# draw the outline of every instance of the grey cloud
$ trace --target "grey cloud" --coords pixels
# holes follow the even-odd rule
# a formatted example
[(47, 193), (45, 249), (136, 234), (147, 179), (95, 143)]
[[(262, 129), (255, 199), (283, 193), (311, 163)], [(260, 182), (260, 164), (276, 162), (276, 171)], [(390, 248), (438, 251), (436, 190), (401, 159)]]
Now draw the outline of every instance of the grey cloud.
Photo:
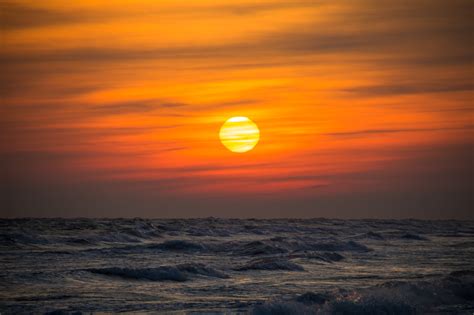
[(241, 4), (239, 5), (226, 5), (211, 7), (207, 10), (215, 11), (226, 12), (239, 15), (243, 15), (256, 14), (268, 11), (278, 10), (282, 9), (303, 8), (307, 8), (316, 7), (325, 3), (325, 1), (308, 0), (310, 1), (283, 1), (264, 3)]
[(97, 128), (63, 127), (65, 128), (49, 127), (44, 127), (44, 128), (24, 126), (15, 131), (19, 135), (23, 134), (27, 134), (43, 136), (47, 134), (54, 134), (60, 136), (90, 136), (94, 137), (99, 136), (122, 135), (129, 134), (138, 134), (154, 132), (159, 130), (175, 128), (179, 127), (179, 125), (162, 125), (164, 126), (142, 127), (123, 127), (119, 128), (117, 127)]
[[(126, 12), (119, 11), (107, 12), (91, 9), (79, 11), (68, 11), (56, 9), (46, 9), (39, 6), (21, 4), (11, 1), (5, 1), (0, 4), (1, 20), (2, 29), (7, 31), (14, 30), (59, 25), (65, 25), (89, 22), (101, 22), (114, 19), (133, 16), (142, 16), (144, 11), (137, 6), (137, 10), (132, 9)], [(147, 5), (147, 15), (152, 16), (159, 16), (163, 15), (170, 16), (199, 16), (216, 14), (249, 15), (275, 10), (298, 8), (306, 8), (315, 7), (325, 1), (310, 1), (280, 1), (265, 3), (237, 4), (232, 4), (205, 6), (195, 6), (191, 4), (184, 7), (162, 7), (153, 5), (153, 3)]]
[[(27, 52), (11, 54), (3, 53), (0, 58), (5, 62), (50, 62), (63, 61), (110, 62), (123, 60), (201, 58), (210, 58), (227, 56), (253, 58), (284, 53), (293, 56), (297, 54), (318, 54), (350, 52), (362, 52), (378, 54), (392, 52), (388, 57), (401, 54), (417, 63), (450, 62), (460, 55), (467, 63), (472, 55), (471, 44), (473, 23), (465, 11), (472, 6), (469, 1), (459, 1), (449, 5), (445, 2), (435, 1), (429, 3), (421, 2), (410, 2), (410, 4), (402, 4), (397, 2), (373, 3), (369, 1), (362, 4), (351, 11), (343, 11), (335, 14), (333, 22), (335, 26), (322, 24), (312, 23), (291, 29), (286, 29), (270, 33), (250, 34), (245, 41), (222, 45), (187, 46), (177, 47), (158, 47), (142, 50), (134, 48), (128, 49), (85, 47), (55, 51)], [(422, 54), (414, 60), (413, 54), (430, 49), (430, 54)], [(437, 43), (437, 48), (433, 50), (432, 43)], [(384, 28), (370, 27), (378, 24)], [(347, 28), (340, 27), (347, 24)]]
[(426, 81), (424, 82), (415, 82), (407, 83), (403, 85), (399, 84), (389, 84), (365, 86), (352, 88), (343, 90), (342, 92), (366, 96), (373, 96), (396, 95), (411, 94), (434, 93), (456, 92), (467, 91), (472, 91), (474, 88), (474, 84), (470, 82), (465, 83), (463, 82), (455, 82), (449, 81), (437, 83), (431, 83)]
[(103, 114), (119, 114), (130, 113), (151, 112), (159, 109), (176, 108), (182, 107), (187, 105), (187, 104), (176, 102), (171, 102), (162, 100), (154, 99), (150, 99), (148, 100), (132, 101), (124, 102), (120, 102), (111, 104), (107, 104), (94, 106), (90, 106), (86, 109), (94, 113), (94, 114), (98, 113)]
[(0, 3), (1, 21), (1, 26), (2, 30), (11, 30), (29, 28), (71, 23), (78, 23), (84, 21), (84, 17), (77, 13), (75, 14), (65, 14), (58, 11), (48, 10), (42, 8), (15, 3), (10, 1)]
[(373, 135), (392, 133), (419, 132), (442, 131), (462, 130), (466, 130), (473, 129), (474, 126), (465, 126), (463, 127), (451, 127), (429, 128), (409, 128), (387, 129), (376, 129), (358, 130), (346, 132), (324, 133), (323, 135), (329, 136), (340, 137), (368, 136)]

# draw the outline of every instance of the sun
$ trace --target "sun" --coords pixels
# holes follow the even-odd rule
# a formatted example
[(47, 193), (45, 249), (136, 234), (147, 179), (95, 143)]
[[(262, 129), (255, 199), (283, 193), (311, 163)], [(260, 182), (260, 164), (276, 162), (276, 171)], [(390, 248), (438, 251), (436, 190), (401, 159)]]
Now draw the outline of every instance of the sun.
[(220, 130), (219, 136), (220, 140), (224, 146), (232, 152), (241, 153), (247, 152), (251, 150), (255, 147), (258, 142), (260, 137), (260, 133), (259, 129), (255, 123), (248, 118), (242, 116), (238, 116), (229, 118), (222, 126)]

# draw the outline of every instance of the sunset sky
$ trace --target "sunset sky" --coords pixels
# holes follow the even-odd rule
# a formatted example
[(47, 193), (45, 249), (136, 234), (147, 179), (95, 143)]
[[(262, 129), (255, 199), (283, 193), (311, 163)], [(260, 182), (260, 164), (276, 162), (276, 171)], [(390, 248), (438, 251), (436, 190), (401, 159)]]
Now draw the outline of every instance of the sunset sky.
[[(0, 148), (1, 185), (0, 216), (123, 217), (217, 217), (474, 218), (473, 207), (473, 1), (364, 1), (298, 1), (223, 1), (193, 0), (67, 1), (1, 1)], [(219, 128), (232, 116), (247, 116), (260, 128), (260, 140), (253, 150), (243, 153), (232, 153), (219, 142)]]

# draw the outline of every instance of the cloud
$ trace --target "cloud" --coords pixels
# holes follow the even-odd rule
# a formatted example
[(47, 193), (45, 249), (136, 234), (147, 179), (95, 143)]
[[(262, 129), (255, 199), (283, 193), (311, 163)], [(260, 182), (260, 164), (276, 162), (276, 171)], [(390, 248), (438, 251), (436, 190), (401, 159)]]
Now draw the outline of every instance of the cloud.
[(67, 9), (66, 6), (45, 8), (44, 4), (39, 6), (32, 4), (24, 4), (12, 1), (3, 1), (0, 5), (0, 9), (2, 20), (2, 29), (6, 31), (30, 29), (33, 28), (55, 26), (66, 26), (72, 24), (78, 24), (94, 22), (106, 22), (126, 18), (143, 16), (143, 6), (146, 6), (147, 16), (169, 16), (178, 17), (212, 16), (217, 14), (221, 15), (225, 14), (232, 15), (254, 15), (276, 10), (283, 10), (295, 8), (308, 8), (315, 7), (325, 2), (323, 1), (313, 1), (271, 1), (263, 3), (212, 5), (194, 5), (190, 2), (184, 6), (162, 6), (158, 3), (136, 3), (134, 7), (129, 7), (125, 10), (115, 7), (109, 7), (107, 11), (93, 6), (78, 9)]
[[(130, 48), (90, 46), (84, 45), (72, 49), (58, 48), (50, 50), (16, 52), (14, 53), (5, 52), (0, 55), (3, 62), (57, 62), (62, 61), (109, 62), (127, 60), (233, 57), (246, 57), (253, 58), (270, 54), (319, 54), (353, 52), (358, 53), (362, 51), (379, 55), (383, 53), (396, 52), (412, 59), (422, 49), (432, 49), (429, 54), (416, 57), (416, 63), (443, 62), (453, 62), (452, 56), (460, 56), (467, 62), (472, 53), (470, 43), (473, 24), (468, 13), (471, 8), (470, 1), (457, 1), (448, 4), (444, 1), (413, 2), (409, 5), (396, 2), (388, 2), (382, 6), (380, 2), (362, 1), (356, 5), (352, 2), (341, 2), (339, 11), (329, 13), (332, 19), (330, 22), (310, 22), (294, 27), (272, 31), (251, 33), (244, 39), (225, 44), (214, 44), (210, 42), (203, 44), (185, 45), (173, 47)], [(313, 6), (310, 2), (274, 2), (262, 4), (200, 8), (201, 10), (222, 9), (240, 12), (255, 12), (266, 9), (299, 6)], [(314, 10), (315, 18), (319, 11)], [(53, 21), (61, 19), (50, 18)], [(378, 24), (381, 27), (371, 27)], [(68, 14), (63, 18), (67, 20)]]
[(346, 89), (341, 92), (343, 92), (365, 96), (371, 96), (373, 97), (389, 95), (397, 95), (412, 94), (433, 93), (458, 92), (470, 91), (474, 90), (474, 84), (469, 82), (456, 82), (448, 81), (435, 84), (425, 83), (430, 80), (428, 79), (424, 82), (414, 82), (403, 85), (397, 84), (399, 85), (390, 84), (365, 86)]
[(80, 13), (76, 12), (76, 14), (66, 14), (60, 11), (41, 8), (8, 1), (3, 1), (0, 3), (1, 21), (2, 32), (3, 31), (49, 26), (54, 25), (74, 23), (79, 23), (84, 21), (84, 17)]
[(337, 137), (346, 137), (367, 136), (384, 134), (395, 133), (402, 133), (421, 132), (444, 131), (467, 130), (474, 129), (474, 124), (469, 126), (454, 127), (432, 128), (409, 128), (387, 129), (375, 129), (359, 130), (343, 132), (325, 133), (322, 135)]
[(94, 115), (99, 114), (111, 114), (116, 115), (132, 113), (143, 113), (152, 112), (157, 110), (162, 109), (178, 108), (188, 106), (184, 103), (167, 101), (156, 99), (149, 99), (147, 100), (128, 101), (122, 102), (118, 102), (110, 104), (94, 105), (87, 107), (86, 111), (90, 112)]

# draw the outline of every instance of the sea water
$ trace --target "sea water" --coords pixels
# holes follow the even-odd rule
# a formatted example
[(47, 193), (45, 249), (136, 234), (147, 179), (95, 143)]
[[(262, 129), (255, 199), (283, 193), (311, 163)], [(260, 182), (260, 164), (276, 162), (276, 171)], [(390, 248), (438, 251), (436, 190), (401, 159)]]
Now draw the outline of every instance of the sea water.
[(474, 221), (369, 220), (293, 219), (258, 220), (254, 219), (138, 219), (28, 219), (0, 220), (0, 314), (36, 313), (73, 313), (126, 312), (188, 314), (418, 314), (473, 314), (474, 307)]

